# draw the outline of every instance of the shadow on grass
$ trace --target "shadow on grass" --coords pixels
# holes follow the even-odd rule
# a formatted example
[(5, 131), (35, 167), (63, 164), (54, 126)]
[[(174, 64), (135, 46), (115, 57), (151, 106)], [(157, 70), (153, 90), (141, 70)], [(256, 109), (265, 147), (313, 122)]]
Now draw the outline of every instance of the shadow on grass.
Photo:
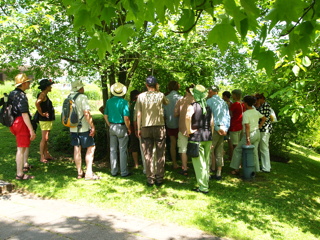
[[(57, 151), (53, 153), (60, 159), (44, 165), (38, 161), (38, 149), (40, 136), (38, 131), (38, 138), (32, 145), (30, 149), (30, 161), (35, 167), (30, 173), (37, 177), (32, 181), (14, 181), (18, 188), (23, 188), (32, 192), (39, 193), (44, 197), (57, 198), (70, 190), (70, 195), (90, 201), (111, 201), (118, 202), (125, 196), (126, 191), (142, 199), (146, 197), (156, 201), (156, 207), (160, 205), (171, 211), (175, 210), (174, 203), (183, 200), (189, 201), (203, 200), (206, 204), (199, 206), (199, 211), (192, 212), (188, 220), (203, 230), (222, 236), (229, 236), (241, 239), (253, 239), (233, 232), (239, 223), (243, 223), (245, 229), (252, 230), (256, 229), (265, 234), (270, 234), (271, 238), (278, 239), (284, 238), (285, 233), (280, 229), (286, 226), (301, 229), (304, 234), (308, 232), (320, 238), (319, 221), (320, 198), (319, 194), (320, 184), (319, 178), (320, 162), (309, 158), (313, 156), (306, 149), (294, 147), (295, 151), (291, 152), (290, 161), (286, 163), (272, 162), (272, 173), (258, 173), (254, 181), (244, 181), (225, 173), (229, 171), (227, 162), (224, 168), (224, 181), (210, 181), (210, 193), (206, 195), (200, 195), (189, 190), (197, 183), (191, 163), (188, 177), (178, 174), (176, 170), (172, 170), (170, 161), (166, 166), (165, 185), (159, 188), (155, 187), (150, 188), (146, 187), (146, 178), (141, 169), (133, 170), (134, 175), (126, 179), (120, 177), (112, 178), (106, 164), (99, 162), (95, 163), (94, 170), (104, 177), (100, 182), (87, 182), (83, 180), (76, 180), (77, 175), (72, 157), (72, 147), (69, 145), (70, 150), (68, 154)], [(0, 130), (0, 139), (6, 139), (4, 146), (5, 151), (1, 151), (0, 170), (4, 180), (10, 180), (14, 178), (15, 168), (15, 142), (11, 132)], [(56, 130), (52, 132), (53, 137), (60, 130)], [(224, 219), (232, 220), (229, 225)], [(88, 196), (87, 191), (92, 192), (92, 196)]]

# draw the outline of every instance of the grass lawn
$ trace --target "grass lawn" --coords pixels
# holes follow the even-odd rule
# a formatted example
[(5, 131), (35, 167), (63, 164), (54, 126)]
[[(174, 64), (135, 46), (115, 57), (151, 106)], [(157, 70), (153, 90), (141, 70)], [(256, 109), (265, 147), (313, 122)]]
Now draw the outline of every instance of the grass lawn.
[[(225, 162), (223, 181), (210, 180), (210, 193), (206, 195), (190, 191), (194, 186), (196, 182), (191, 162), (189, 163), (190, 171), (189, 177), (185, 177), (172, 170), (171, 162), (166, 163), (165, 184), (161, 187), (146, 187), (146, 177), (142, 174), (142, 169), (132, 170), (134, 175), (129, 178), (112, 177), (106, 163), (99, 159), (95, 159), (94, 171), (104, 178), (100, 181), (88, 181), (75, 179), (77, 175), (72, 158), (72, 146), (67, 154), (60, 151), (51, 151), (52, 155), (59, 159), (46, 164), (40, 163), (38, 153), (41, 134), (39, 129), (37, 133), (37, 138), (32, 144), (30, 150), (30, 163), (36, 167), (29, 173), (36, 176), (35, 180), (25, 181), (15, 181), (15, 138), (6, 127), (0, 125), (0, 139), (2, 140), (0, 156), (0, 178), (14, 183), (16, 188), (31, 192), (43, 197), (64, 199), (83, 204), (92, 204), (106, 209), (111, 208), (130, 214), (168, 223), (173, 222), (181, 225), (194, 227), (216, 235), (237, 239), (302, 239), (307, 240), (320, 238), (320, 155), (298, 145), (291, 144), (290, 159), (289, 163), (272, 162), (272, 173), (259, 173), (254, 181), (245, 181), (230, 175), (229, 162)], [(51, 138), (59, 133), (63, 128), (57, 116)]]

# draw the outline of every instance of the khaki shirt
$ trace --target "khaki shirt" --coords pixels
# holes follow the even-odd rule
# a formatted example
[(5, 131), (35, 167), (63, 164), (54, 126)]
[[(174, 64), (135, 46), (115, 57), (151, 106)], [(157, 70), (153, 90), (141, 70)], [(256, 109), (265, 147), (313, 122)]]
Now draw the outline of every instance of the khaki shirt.
[[(165, 125), (164, 118), (163, 104), (166, 105), (170, 102), (168, 100), (163, 93), (154, 91), (148, 91), (140, 94), (137, 99), (135, 108), (137, 116), (140, 116), (141, 122), (137, 125), (141, 127), (156, 126), (161, 126)], [(137, 117), (137, 119), (139, 122), (139, 117)]]

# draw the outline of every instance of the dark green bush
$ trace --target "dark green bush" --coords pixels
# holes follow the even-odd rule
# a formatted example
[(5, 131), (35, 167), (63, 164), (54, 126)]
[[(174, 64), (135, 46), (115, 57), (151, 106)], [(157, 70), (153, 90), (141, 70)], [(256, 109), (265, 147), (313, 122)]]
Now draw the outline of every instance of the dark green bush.
[[(96, 129), (95, 142), (96, 146), (95, 157), (95, 161), (107, 161), (109, 158), (109, 154), (108, 139), (104, 119), (102, 115), (94, 115), (93, 119)], [(65, 127), (61, 124), (57, 125), (59, 127), (59, 131), (57, 131), (50, 139), (50, 145), (53, 149), (55, 151), (64, 154), (70, 154), (71, 151), (72, 153), (72, 147), (70, 144), (70, 133), (69, 128)], [(60, 117), (59, 115), (57, 121), (59, 121)]]

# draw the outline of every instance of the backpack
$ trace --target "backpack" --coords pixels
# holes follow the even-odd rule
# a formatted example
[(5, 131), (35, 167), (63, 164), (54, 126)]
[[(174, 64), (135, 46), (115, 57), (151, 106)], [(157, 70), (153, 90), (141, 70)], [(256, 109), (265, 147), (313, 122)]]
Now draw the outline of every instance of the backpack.
[(4, 126), (11, 127), (15, 119), (12, 113), (12, 101), (8, 96), (5, 92), (3, 98), (1, 98), (1, 103), (2, 107), (0, 113), (0, 121)]
[(79, 93), (77, 93), (74, 97), (71, 97), (71, 94), (64, 100), (62, 108), (61, 117), (61, 121), (64, 126), (72, 128), (76, 127), (81, 124), (81, 119), (82, 121), (83, 115), (79, 120), (79, 118), (76, 105), (75, 102), (76, 98), (81, 94)]

